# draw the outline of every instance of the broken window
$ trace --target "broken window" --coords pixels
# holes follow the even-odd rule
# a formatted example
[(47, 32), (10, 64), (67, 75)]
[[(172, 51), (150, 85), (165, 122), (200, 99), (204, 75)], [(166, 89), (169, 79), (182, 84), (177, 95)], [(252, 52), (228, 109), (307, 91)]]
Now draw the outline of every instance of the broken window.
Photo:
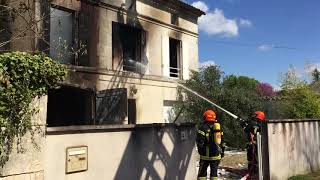
[[(109, 124), (123, 124), (127, 116), (128, 108), (127, 89), (123, 88), (105, 90), (96, 92), (77, 88), (73, 87), (64, 86), (59, 89), (54, 89), (49, 91), (48, 98), (47, 119), (47, 123), (49, 127), (61, 126), (82, 125)], [(133, 123), (135, 122), (134, 116), (130, 116), (130, 122)], [(130, 112), (135, 111), (134, 106), (130, 104)]]
[(53, 5), (50, 9), (50, 56), (51, 58), (64, 64), (73, 64), (74, 62), (74, 56), (72, 52), (73, 43), (74, 37), (74, 11), (68, 10), (64, 8)]
[(181, 73), (181, 41), (171, 38), (169, 40), (170, 61), (170, 69), (169, 67), (170, 73), (170, 77), (172, 77), (179, 78)]
[(58, 126), (81, 125), (85, 125), (92, 124), (93, 118), (93, 102), (94, 92), (77, 88), (64, 86), (58, 89), (49, 90), (48, 96), (47, 119), (47, 123), (49, 127)]
[(144, 67), (143, 57), (145, 57), (146, 39), (146, 31), (126, 25), (114, 22), (113, 21), (112, 28), (112, 33), (113, 33), (112, 37), (113, 55), (113, 70), (121, 70), (134, 72), (141, 73)]

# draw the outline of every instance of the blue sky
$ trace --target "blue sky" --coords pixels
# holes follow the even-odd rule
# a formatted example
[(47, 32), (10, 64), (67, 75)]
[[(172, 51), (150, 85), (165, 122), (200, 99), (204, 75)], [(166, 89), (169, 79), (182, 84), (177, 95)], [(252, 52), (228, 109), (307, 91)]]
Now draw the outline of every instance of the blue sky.
[(297, 69), (298, 73), (303, 74), (311, 69), (304, 69), (306, 63), (312, 64), (311, 68), (320, 67), (320, 0), (314, 0), (303, 1), (299, 0), (207, 0), (197, 1), (187, 0), (187, 3), (191, 4), (205, 11), (207, 15), (200, 18), (199, 23), (200, 32), (199, 39), (199, 53), (200, 63), (214, 63), (220, 66), (223, 71), (227, 74), (243, 75), (253, 77), (260, 81), (269, 83), (275, 86), (279, 85), (280, 74), (287, 72), (290, 63)]

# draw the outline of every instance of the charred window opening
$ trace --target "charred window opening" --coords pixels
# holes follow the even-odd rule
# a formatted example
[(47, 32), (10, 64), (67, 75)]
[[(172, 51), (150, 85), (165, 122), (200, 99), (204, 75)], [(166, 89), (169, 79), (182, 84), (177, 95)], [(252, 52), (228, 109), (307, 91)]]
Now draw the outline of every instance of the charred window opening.
[(122, 63), (122, 70), (140, 73), (142, 69), (142, 63), (143, 65), (142, 59), (144, 51), (145, 53), (146, 41), (146, 33), (144, 30), (132, 27), (131, 26), (113, 22), (112, 29), (113, 37), (112, 41), (113, 45), (113, 65), (115, 70), (118, 70)]
[(51, 58), (64, 64), (74, 64), (74, 55), (72, 52), (74, 38), (74, 34), (75, 12), (71, 10), (61, 7), (54, 5), (53, 4), (50, 8), (50, 56)]
[(131, 124), (136, 124), (136, 99), (128, 99), (128, 123)]
[(178, 15), (174, 13), (171, 13), (171, 24), (174, 25), (178, 26), (179, 25), (178, 22)]
[(180, 56), (181, 50), (181, 41), (171, 38), (169, 40), (170, 59), (170, 77), (178, 78), (180, 77), (181, 69), (181, 54)]
[(47, 123), (49, 127), (59, 126), (80, 125), (87, 125), (92, 123), (93, 117), (93, 99), (94, 95), (92, 91), (89, 91), (77, 88), (64, 86), (58, 89), (49, 90), (48, 97), (47, 119)]
[[(128, 108), (127, 89), (121, 88), (115, 89), (111, 89), (95, 92), (67, 86), (64, 86), (59, 89), (54, 89), (49, 91), (48, 98), (47, 123), (49, 127), (61, 126), (82, 125), (114, 124), (124, 124), (126, 118), (128, 114)], [(136, 121), (130, 117), (132, 122)]]

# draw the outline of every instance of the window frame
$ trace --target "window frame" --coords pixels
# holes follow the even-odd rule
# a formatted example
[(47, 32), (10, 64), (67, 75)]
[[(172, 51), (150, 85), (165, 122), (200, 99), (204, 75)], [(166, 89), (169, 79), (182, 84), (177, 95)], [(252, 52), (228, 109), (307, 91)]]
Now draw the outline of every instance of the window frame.
[[(182, 40), (173, 37), (169, 37), (169, 76), (170, 78), (179, 79), (183, 79), (182, 74), (183, 76), (183, 71), (182, 73), (183, 68), (183, 64), (182, 49), (183, 51), (182, 44)], [(178, 42), (176, 48), (177, 46), (177, 68), (171, 67), (171, 49), (170, 45), (171, 41), (174, 41)], [(177, 69), (177, 72), (171, 72), (172, 69)], [(173, 74), (175, 74), (178, 76), (173, 76)]]
[[(136, 59), (138, 59), (139, 60), (135, 62), (143, 63), (144, 61), (143, 57), (143, 53), (147, 53), (146, 52), (148, 41), (147, 34), (148, 32), (142, 28), (133, 26), (129, 24), (125, 24), (120, 22), (112, 21), (112, 69), (118, 71), (133, 72), (131, 73), (143, 74), (142, 70), (138, 67), (128, 66), (126, 66), (135, 70), (129, 70), (125, 69), (124, 60), (123, 54), (124, 56), (124, 54), (122, 42), (120, 38), (120, 34), (121, 28), (128, 28), (132, 29), (137, 32), (138, 35), (135, 44), (139, 44), (135, 46)], [(119, 49), (119, 45), (121, 50), (116, 50), (117, 46)], [(118, 51), (120, 52), (115, 52)]]
[[(78, 16), (79, 12), (75, 10), (62, 6), (51, 3), (49, 9), (49, 30), (48, 35), (49, 43), (49, 47), (48, 54), (50, 58), (51, 56), (50, 52), (51, 46), (50, 40), (51, 38), (51, 8), (53, 8), (62, 11), (67, 12), (72, 14), (72, 34), (71, 47), (69, 48), (78, 48), (79, 44), (77, 42), (79, 38), (78, 37), (78, 24), (79, 24), (78, 20)], [(64, 65), (77, 66), (78, 66), (78, 57), (75, 55), (77, 54), (72, 54), (70, 63)]]

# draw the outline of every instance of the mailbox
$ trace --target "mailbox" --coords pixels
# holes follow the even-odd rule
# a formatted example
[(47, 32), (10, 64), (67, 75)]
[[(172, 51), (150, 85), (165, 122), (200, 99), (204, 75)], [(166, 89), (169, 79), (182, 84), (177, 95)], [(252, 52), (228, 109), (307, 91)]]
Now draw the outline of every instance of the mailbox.
[(85, 171), (88, 169), (88, 147), (86, 146), (78, 146), (76, 147), (68, 147), (66, 150), (66, 174), (78, 172)]

